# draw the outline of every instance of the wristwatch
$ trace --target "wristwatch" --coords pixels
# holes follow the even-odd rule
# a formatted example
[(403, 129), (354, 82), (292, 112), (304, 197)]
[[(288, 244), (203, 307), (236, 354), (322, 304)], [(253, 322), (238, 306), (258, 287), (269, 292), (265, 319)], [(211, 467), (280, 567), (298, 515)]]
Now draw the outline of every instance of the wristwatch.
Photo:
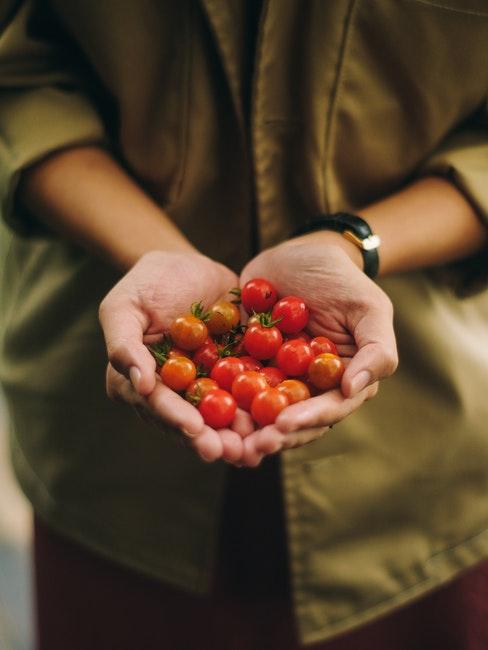
[(333, 214), (321, 215), (311, 219), (301, 226), (293, 233), (293, 237), (295, 237), (319, 230), (331, 230), (339, 233), (359, 248), (362, 254), (364, 266), (363, 270), (368, 277), (373, 278), (378, 274), (379, 262), (378, 249), (381, 243), (380, 237), (373, 233), (368, 223), (362, 218), (352, 214), (344, 212), (338, 212)]

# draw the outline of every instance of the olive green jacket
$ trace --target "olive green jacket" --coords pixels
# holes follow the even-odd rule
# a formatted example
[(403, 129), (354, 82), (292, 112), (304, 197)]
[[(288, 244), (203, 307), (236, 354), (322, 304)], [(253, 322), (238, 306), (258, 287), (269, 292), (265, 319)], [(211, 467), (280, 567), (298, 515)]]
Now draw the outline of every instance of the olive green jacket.
[[(264, 0), (251, 85), (245, 80), (247, 43), (242, 0), (133, 0), (24, 2), (3, 0), (0, 5), (0, 195), (3, 215), (1, 285), (1, 377), (11, 413), (13, 461), (21, 484), (37, 511), (56, 528), (113, 559), (171, 583), (202, 593), (208, 589), (216, 550), (216, 532), (226, 473), (225, 464), (206, 465), (174, 441), (141, 423), (129, 408), (109, 402), (104, 393), (105, 350), (97, 322), (98, 303), (117, 278), (115, 271), (74, 245), (48, 232), (15, 202), (15, 190), (21, 170), (53, 151), (87, 142), (109, 147), (202, 251), (238, 269), (251, 257), (256, 237), (262, 248), (280, 241), (307, 216), (328, 210), (355, 209), (398, 188), (419, 174), (448, 174), (488, 221), (488, 136), (486, 110), (488, 91), (488, 4), (483, 0)], [(394, 303), (401, 365), (395, 376), (382, 384), (379, 395), (317, 442), (282, 456), (294, 601), (302, 640), (311, 643), (369, 620), (443, 582), (488, 555), (488, 294), (479, 288), (488, 263), (482, 257), (450, 269), (400, 275), (380, 282)], [(257, 235), (253, 229), (252, 202), (257, 206)]]

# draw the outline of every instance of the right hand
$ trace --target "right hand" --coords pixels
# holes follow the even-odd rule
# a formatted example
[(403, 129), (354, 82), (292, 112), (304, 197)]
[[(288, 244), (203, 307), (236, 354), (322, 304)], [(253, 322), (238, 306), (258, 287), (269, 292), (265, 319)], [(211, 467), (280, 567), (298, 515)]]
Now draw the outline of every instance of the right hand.
[(164, 429), (168, 424), (181, 430), (187, 436), (197, 453), (206, 461), (220, 459), (236, 461), (242, 453), (242, 438), (236, 431), (224, 430), (217, 432), (206, 425), (197, 409), (163, 384), (156, 372), (156, 363), (145, 344), (159, 338), (177, 316), (188, 311), (192, 303), (200, 300), (205, 304), (211, 304), (238, 285), (238, 277), (226, 267), (196, 252), (172, 252), (154, 251), (144, 255), (109, 292), (100, 305), (99, 316), (105, 339), (109, 362), (107, 370), (107, 392), (109, 397), (129, 403), (144, 417)]

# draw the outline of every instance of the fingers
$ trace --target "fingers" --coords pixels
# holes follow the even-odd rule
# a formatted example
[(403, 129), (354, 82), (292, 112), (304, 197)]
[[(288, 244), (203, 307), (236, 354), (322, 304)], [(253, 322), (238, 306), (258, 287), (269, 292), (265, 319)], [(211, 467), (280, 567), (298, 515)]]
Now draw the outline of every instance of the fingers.
[(396, 369), (398, 364), (398, 356), (393, 325), (393, 312), (390, 301), (385, 297), (373, 307), (369, 307), (352, 328), (358, 349), (357, 353), (353, 356), (342, 378), (341, 386), (344, 396), (349, 397), (356, 395), (367, 386), (382, 378), (390, 376)]
[(340, 421), (349, 415), (355, 410), (366, 400), (376, 394), (378, 387), (376, 382), (350, 398), (345, 398), (339, 389), (333, 390), (305, 401), (296, 403), (283, 410), (277, 417), (275, 424), (279, 431), (286, 433), (317, 427), (328, 427)]
[(247, 436), (253, 432), (255, 428), (253, 420), (251, 414), (239, 408), (236, 410), (236, 414), (231, 426), (232, 430), (236, 432), (243, 438)]
[(142, 395), (148, 395), (155, 387), (155, 361), (143, 342), (144, 332), (148, 324), (144, 315), (134, 305), (130, 299), (109, 294), (101, 303), (99, 311), (99, 318), (104, 334), (108, 357), (111, 364), (118, 372), (130, 379), (136, 391)]
[(107, 371), (107, 393), (112, 399), (125, 402), (133, 406), (137, 406), (148, 411), (151, 420), (160, 425), (165, 426), (169, 425), (180, 429), (190, 436), (195, 436), (202, 432), (204, 425), (203, 419), (198, 410), (176, 393), (167, 387), (160, 381), (155, 381), (155, 387), (152, 393), (146, 397), (142, 396), (136, 392), (130, 381), (108, 364)]
[(193, 439), (191, 444), (194, 449), (202, 459), (207, 462), (212, 462), (222, 457), (224, 450), (224, 444), (222, 439), (218, 432), (205, 425), (203, 430)]
[(222, 455), (222, 459), (227, 462), (240, 464), (243, 453), (243, 438), (237, 433), (229, 429), (224, 429), (217, 432), (220, 436), (223, 446)]
[(309, 428), (287, 434), (283, 442), (283, 449), (286, 450), (304, 446), (322, 437), (330, 427), (319, 426), (317, 427)]
[(154, 415), (164, 424), (168, 424), (180, 429), (185, 433), (191, 436), (199, 435), (203, 430), (205, 426), (201, 415), (197, 409), (179, 395), (170, 389), (161, 382), (155, 382), (156, 384), (152, 393), (146, 397), (147, 404)]

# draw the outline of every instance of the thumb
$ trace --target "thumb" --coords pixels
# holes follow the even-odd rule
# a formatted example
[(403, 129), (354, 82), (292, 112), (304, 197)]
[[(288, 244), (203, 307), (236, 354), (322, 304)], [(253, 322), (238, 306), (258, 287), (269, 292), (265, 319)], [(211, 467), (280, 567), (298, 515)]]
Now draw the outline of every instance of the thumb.
[(341, 386), (343, 394), (347, 397), (352, 397), (369, 385), (382, 378), (390, 376), (396, 369), (398, 365), (398, 356), (392, 318), (392, 312), (391, 307), (380, 306), (368, 309), (358, 322), (352, 333), (358, 346), (358, 350), (347, 367), (342, 379)]
[(156, 364), (154, 359), (147, 348), (143, 343), (143, 335), (148, 326), (147, 318), (128, 300), (113, 299), (109, 296), (100, 304), (99, 315), (100, 324), (103, 330), (109, 361), (113, 367), (131, 381), (136, 391), (141, 395), (148, 395), (154, 390), (156, 379), (155, 374)]

